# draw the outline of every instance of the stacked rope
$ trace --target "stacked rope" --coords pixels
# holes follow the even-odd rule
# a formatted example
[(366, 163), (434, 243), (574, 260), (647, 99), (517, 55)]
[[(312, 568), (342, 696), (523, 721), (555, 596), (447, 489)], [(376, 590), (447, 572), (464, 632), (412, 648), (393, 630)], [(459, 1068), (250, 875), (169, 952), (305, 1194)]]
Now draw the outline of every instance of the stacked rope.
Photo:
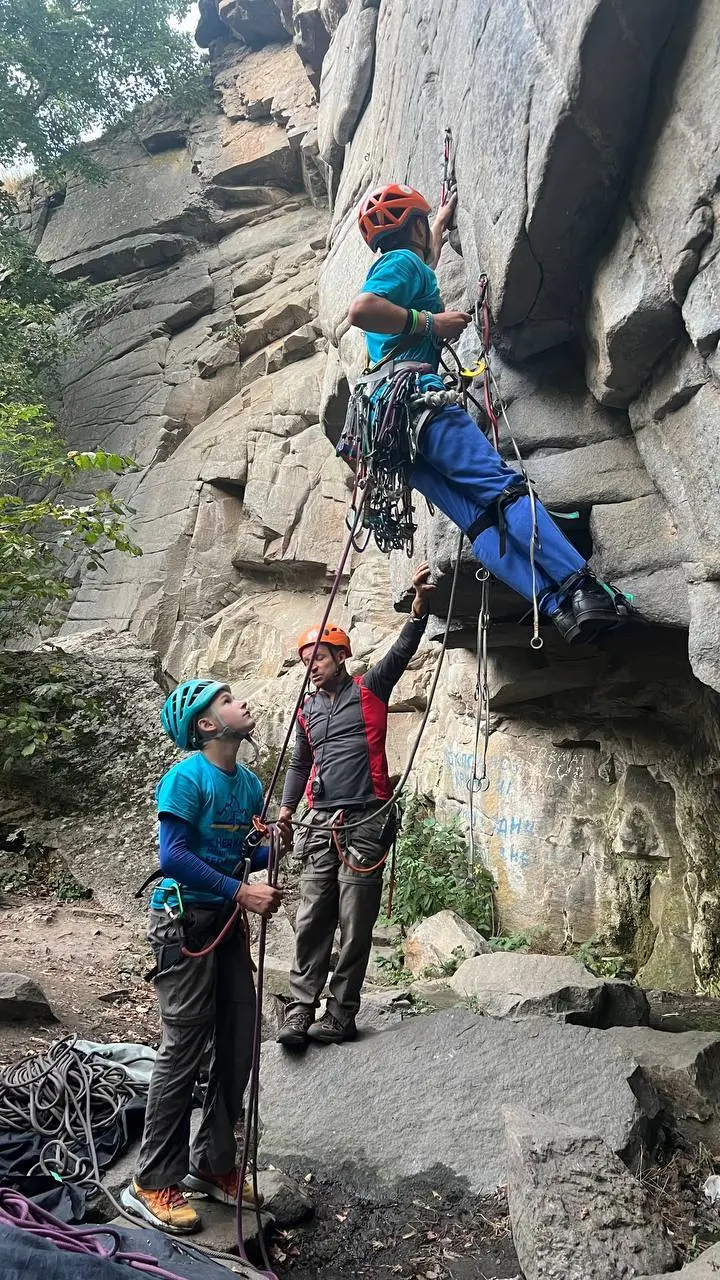
[(82, 1053), (75, 1045), (75, 1036), (54, 1042), (44, 1054), (29, 1055), (0, 1073), (0, 1129), (17, 1133), (35, 1132), (46, 1140), (35, 1165), (26, 1172), (60, 1178), (81, 1186), (100, 1182), (97, 1141), (116, 1125), (123, 1110), (138, 1097), (145, 1096), (148, 1087), (134, 1082), (121, 1065), (111, 1063), (96, 1055)]

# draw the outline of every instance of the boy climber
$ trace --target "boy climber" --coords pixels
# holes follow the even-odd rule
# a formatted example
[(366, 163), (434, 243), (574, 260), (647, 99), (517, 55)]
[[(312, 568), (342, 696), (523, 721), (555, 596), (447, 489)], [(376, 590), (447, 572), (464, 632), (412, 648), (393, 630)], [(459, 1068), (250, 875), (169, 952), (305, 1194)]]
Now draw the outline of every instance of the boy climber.
[[(175, 1234), (197, 1231), (201, 1222), (180, 1184), (227, 1205), (236, 1205), (239, 1192), (234, 1126), (242, 1114), (243, 1096), (250, 1075), (255, 995), (246, 938), (240, 919), (217, 949), (200, 958), (182, 955), (181, 945), (198, 952), (220, 933), (235, 904), (264, 917), (273, 914), (281, 904), (282, 892), (268, 884), (247, 884), (237, 870), (245, 855), (245, 841), (253, 817), (262, 807), (262, 786), (256, 775), (235, 760), (241, 740), (248, 739), (255, 725), (246, 703), (234, 698), (227, 684), (198, 679), (184, 682), (168, 697), (161, 714), (162, 726), (177, 746), (192, 753), (165, 773), (156, 790), (160, 826), (159, 857), (164, 877), (151, 896), (148, 935), (156, 960), (154, 980), (162, 1021), (162, 1037), (150, 1083), (143, 1138), (135, 1176), (121, 1196), (123, 1204), (155, 1226)], [(212, 1042), (212, 1057), (200, 1124), (190, 1151), (190, 1116), (201, 1058), (208, 1040)], [(253, 871), (267, 864), (267, 852), (256, 851), (250, 865)], [(246, 1182), (244, 1199), (252, 1194)]]
[[(369, 270), (362, 290), (348, 309), (351, 324), (365, 331), (372, 380), (361, 378), (368, 390), (374, 442), (380, 419), (387, 439), (387, 417), (404, 394), (417, 396), (445, 387), (437, 372), (441, 345), (458, 338), (472, 318), (465, 312), (444, 310), (434, 270), (439, 260), (444, 234), (453, 217), (455, 197), (440, 209), (431, 227), (428, 218), (430, 206), (420, 193), (406, 185), (390, 184), (373, 191), (361, 203), (358, 215), (360, 234), (377, 256)], [(456, 404), (425, 412), (416, 443), (417, 453), (409, 469), (409, 482), (465, 532), (480, 563), (528, 600), (534, 599), (530, 547), (534, 527), (531, 500), (524, 478), (508, 468), (467, 413)], [(625, 621), (631, 613), (629, 602), (617, 590), (599, 582), (575, 548), (566, 540), (539, 501), (535, 500), (535, 570), (538, 605), (569, 643), (591, 641)]]

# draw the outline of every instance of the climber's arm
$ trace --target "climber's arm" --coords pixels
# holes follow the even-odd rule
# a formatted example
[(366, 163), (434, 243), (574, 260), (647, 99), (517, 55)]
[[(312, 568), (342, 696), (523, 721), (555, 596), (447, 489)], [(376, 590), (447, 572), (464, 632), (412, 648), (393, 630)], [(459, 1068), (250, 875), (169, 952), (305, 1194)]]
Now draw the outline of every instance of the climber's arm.
[(434, 270), (438, 265), (442, 250), (445, 232), (450, 228), (453, 220), (457, 203), (457, 195), (453, 193), (446, 204), (440, 207), (433, 222), (430, 227), (430, 244), (427, 265)]
[(365, 331), (381, 334), (400, 334), (406, 323), (408, 314), (407, 309), (371, 292), (362, 292), (354, 299), (349, 308), (348, 317), (352, 325)]

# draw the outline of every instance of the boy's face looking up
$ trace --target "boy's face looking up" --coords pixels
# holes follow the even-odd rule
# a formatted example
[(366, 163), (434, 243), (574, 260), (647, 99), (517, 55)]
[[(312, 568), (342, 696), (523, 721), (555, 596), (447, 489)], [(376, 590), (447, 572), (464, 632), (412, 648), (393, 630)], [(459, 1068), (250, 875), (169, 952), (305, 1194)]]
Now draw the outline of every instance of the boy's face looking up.
[(203, 732), (211, 734), (219, 728), (226, 727), (236, 731), (239, 736), (250, 736), (255, 726), (255, 721), (246, 702), (235, 698), (229, 690), (223, 690), (212, 701), (206, 711), (198, 717), (198, 728)]

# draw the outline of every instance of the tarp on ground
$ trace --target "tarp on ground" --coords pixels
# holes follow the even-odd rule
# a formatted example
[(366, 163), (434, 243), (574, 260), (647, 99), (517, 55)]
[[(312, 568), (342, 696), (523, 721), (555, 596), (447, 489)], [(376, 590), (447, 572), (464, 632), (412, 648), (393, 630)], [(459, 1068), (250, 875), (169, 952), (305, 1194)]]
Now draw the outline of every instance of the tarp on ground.
[[(130, 1280), (144, 1274), (126, 1264), (62, 1251), (46, 1240), (32, 1236), (27, 1230), (0, 1224), (0, 1275), (3, 1280)], [(189, 1256), (163, 1234), (151, 1229), (112, 1228), (121, 1237), (121, 1246), (125, 1252), (150, 1254), (164, 1269), (186, 1280), (228, 1280), (233, 1273), (218, 1263)], [(248, 1269), (248, 1275), (259, 1275)], [(103, 1242), (109, 1246), (109, 1238)]]

